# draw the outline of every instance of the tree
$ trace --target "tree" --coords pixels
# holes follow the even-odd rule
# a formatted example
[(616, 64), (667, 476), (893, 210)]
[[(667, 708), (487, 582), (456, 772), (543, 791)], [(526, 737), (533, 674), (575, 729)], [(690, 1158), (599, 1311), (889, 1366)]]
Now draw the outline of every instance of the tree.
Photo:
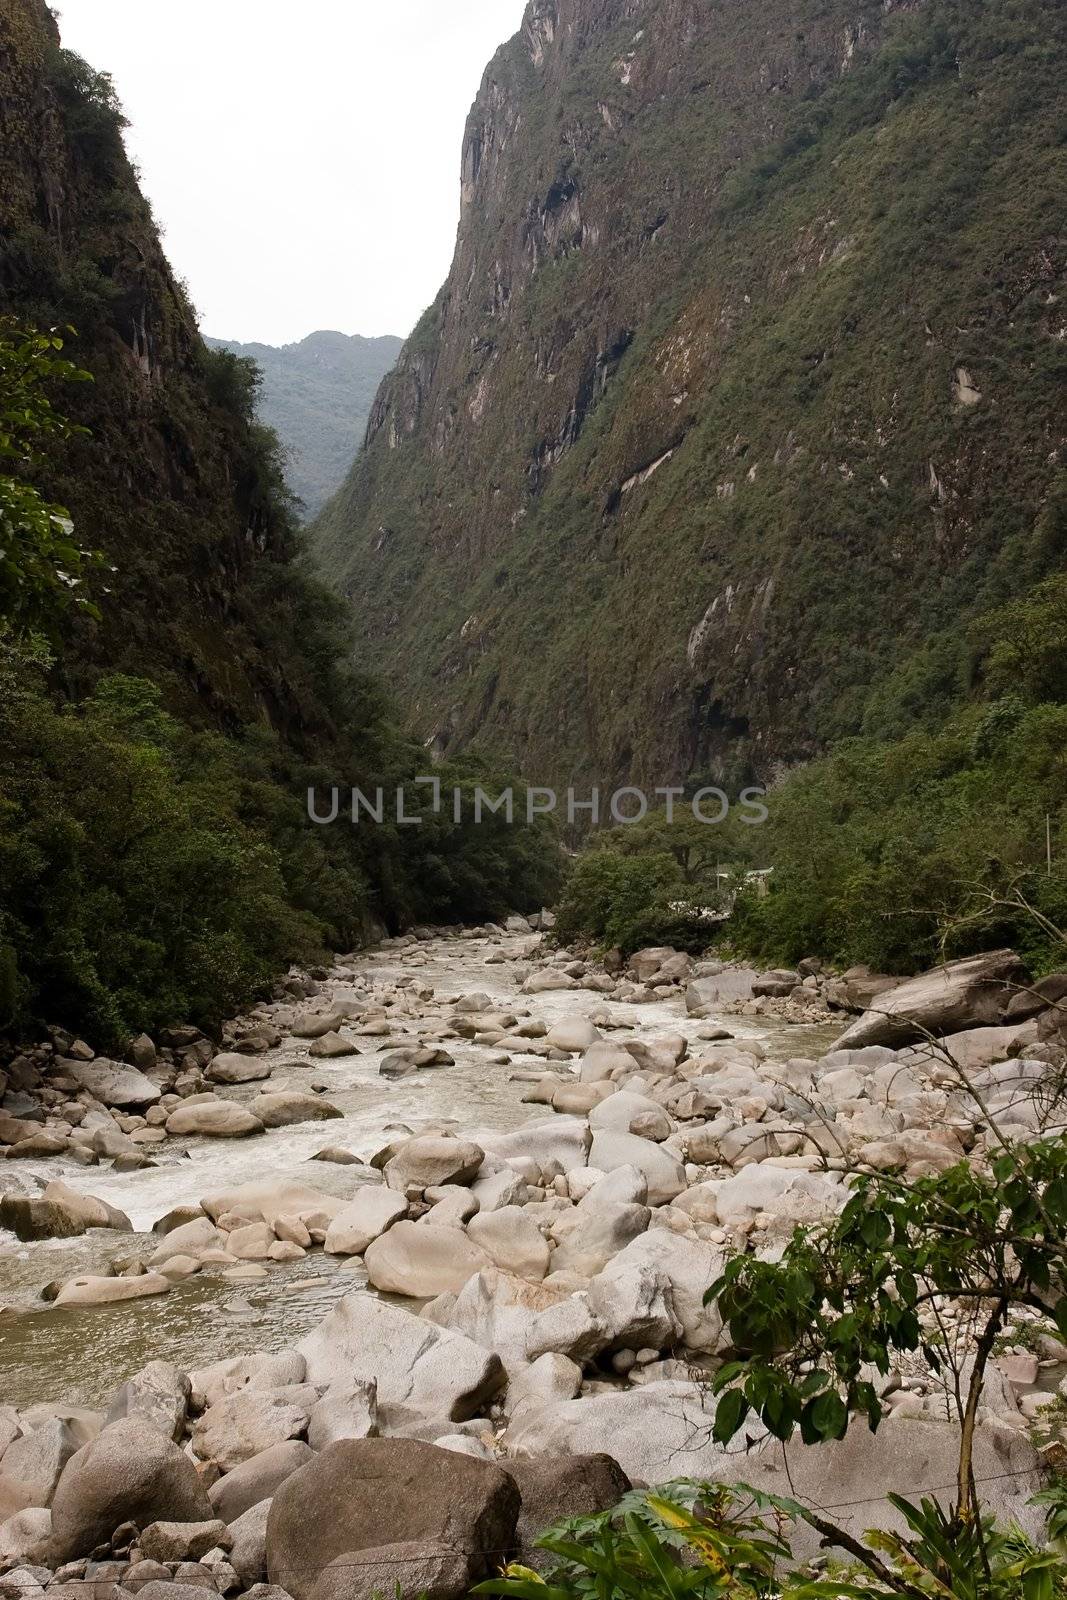
[[(1002, 1144), (986, 1171), (963, 1161), (944, 1172), (908, 1183), (883, 1172), (858, 1176), (842, 1214), (831, 1225), (796, 1233), (778, 1262), (735, 1256), (706, 1296), (718, 1304), (735, 1351), (716, 1375), (713, 1386), (720, 1394), (714, 1434), (721, 1443), (733, 1438), (751, 1412), (782, 1442), (799, 1433), (806, 1444), (842, 1438), (857, 1412), (876, 1431), (885, 1411), (872, 1374), (887, 1374), (895, 1351), (921, 1351), (933, 1371), (941, 1373), (960, 1424), (957, 1482), (951, 1510), (945, 1515), (932, 1501), (917, 1507), (895, 1500), (918, 1537), (908, 1542), (885, 1538), (880, 1542), (898, 1558), (895, 1571), (826, 1518), (792, 1502), (764, 1496), (767, 1503), (803, 1517), (828, 1540), (849, 1551), (884, 1585), (902, 1594), (922, 1593), (904, 1574), (916, 1563), (944, 1583), (953, 1561), (970, 1549), (991, 1586), (995, 1536), (981, 1513), (973, 1473), (974, 1434), (988, 1361), (1014, 1307), (1037, 1307), (1067, 1338), (1067, 1135), (1023, 1145)], [(953, 1337), (953, 1316), (962, 1316), (963, 1338)]]
[(72, 520), (64, 507), (50, 502), (31, 481), (44, 464), (43, 445), (86, 433), (53, 407), (47, 391), (54, 383), (91, 381), (90, 375), (59, 355), (65, 341), (55, 330), (40, 332), (6, 318), (0, 320), (0, 621), (7, 620), (15, 629), (52, 628), (59, 615), (73, 607), (97, 614), (85, 590), (85, 573), (102, 559), (82, 546), (75, 537)]

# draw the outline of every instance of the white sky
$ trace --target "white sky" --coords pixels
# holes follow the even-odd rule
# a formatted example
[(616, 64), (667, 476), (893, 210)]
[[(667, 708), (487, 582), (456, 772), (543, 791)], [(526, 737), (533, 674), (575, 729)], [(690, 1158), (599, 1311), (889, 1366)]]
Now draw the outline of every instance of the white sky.
[(458, 220), (461, 143), (465, 118), (491, 54), (519, 27), (525, 0), (241, 0), (53, 0), (66, 45), (112, 76), (131, 122), (126, 141), (158, 219), (172, 266), (187, 281), (205, 333), (241, 341), (290, 342), (322, 327), (363, 334), (408, 333), (448, 273)]

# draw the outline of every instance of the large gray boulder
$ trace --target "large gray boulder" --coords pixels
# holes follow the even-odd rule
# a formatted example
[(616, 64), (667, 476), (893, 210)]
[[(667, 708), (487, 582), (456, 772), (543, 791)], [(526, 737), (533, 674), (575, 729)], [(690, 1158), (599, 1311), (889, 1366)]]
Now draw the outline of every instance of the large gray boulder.
[(6, 1194), (0, 1202), (0, 1226), (11, 1230), (22, 1241), (81, 1236), (92, 1228), (132, 1231), (132, 1224), (126, 1214), (102, 1200), (78, 1192), (59, 1180), (54, 1180), (47, 1185), (40, 1196), (25, 1198)]
[[(622, 1393), (596, 1395), (521, 1413), (512, 1423), (505, 1440), (509, 1454), (521, 1458), (610, 1454), (631, 1479), (657, 1484), (679, 1477), (708, 1477), (725, 1452), (711, 1441), (716, 1403), (706, 1386), (682, 1381), (653, 1382)], [(738, 1477), (746, 1476), (748, 1457), (740, 1456)]]
[(314, 1094), (280, 1090), (259, 1095), (250, 1104), (249, 1111), (267, 1128), (273, 1129), (302, 1123), (343, 1118), (344, 1112), (321, 1097)]
[(548, 1243), (534, 1221), (521, 1206), (507, 1206), (472, 1217), (467, 1229), (469, 1239), (486, 1254), (497, 1267), (531, 1281), (541, 1281), (548, 1271), (550, 1256)]
[(251, 1507), (233, 1522), (229, 1528), (231, 1547), (229, 1554), (230, 1564), (245, 1586), (265, 1582), (267, 1575), (266, 1537), (271, 1503), (270, 1499), (264, 1499)]
[(491, 1133), (482, 1137), (481, 1141), (487, 1153), (491, 1153), (506, 1161), (543, 1168), (558, 1163), (558, 1169), (566, 1172), (586, 1165), (591, 1139), (590, 1127), (584, 1118), (556, 1116), (545, 1122), (527, 1122), (511, 1133)]
[(97, 1306), (114, 1304), (169, 1293), (172, 1283), (160, 1274), (148, 1272), (132, 1277), (107, 1277), (84, 1275), (68, 1281), (57, 1294), (54, 1304), (59, 1308), (70, 1305), (85, 1306)]
[[(459, 1599), (471, 1582), (488, 1575), (502, 1552), (513, 1547), (521, 1497), (512, 1479), (491, 1463), (408, 1439), (338, 1440), (283, 1484), (273, 1499), (267, 1530), (267, 1561), (270, 1580), (286, 1586), (296, 1600), (311, 1600), (323, 1570), (342, 1558), (371, 1560), (386, 1538), (391, 1545), (405, 1544), (433, 1559), (448, 1551), (461, 1558), (454, 1575), (456, 1587), (438, 1590), (442, 1600), (453, 1594)], [(410, 1577), (402, 1580), (402, 1593), (412, 1593)], [(336, 1592), (327, 1587), (319, 1597)]]
[(214, 1057), (206, 1073), (209, 1081), (225, 1085), (237, 1085), (271, 1078), (272, 1066), (261, 1057), (233, 1052), (224, 1052)]
[(129, 1110), (154, 1105), (161, 1097), (161, 1088), (135, 1068), (106, 1058), (98, 1058), (91, 1062), (63, 1059), (62, 1068), (65, 1075), (73, 1078), (96, 1099), (111, 1108)]
[(408, 1203), (402, 1195), (389, 1188), (367, 1185), (333, 1217), (326, 1236), (325, 1247), (327, 1253), (347, 1256), (363, 1254), (369, 1245), (408, 1213)]
[(90, 1553), (95, 1547), (109, 1541), (116, 1527), (131, 1521), (142, 1527), (160, 1519), (198, 1522), (211, 1520), (212, 1512), (203, 1486), (192, 1460), (157, 1428), (138, 1419), (127, 1419), (110, 1425), (66, 1462), (53, 1499), (51, 1555), (56, 1566)]
[(77, 1451), (78, 1443), (72, 1430), (65, 1421), (57, 1417), (11, 1444), (4, 1454), (0, 1474), (0, 1505), (13, 1512), (30, 1507), (50, 1507), (65, 1465)]
[(450, 1184), (467, 1184), (476, 1176), (485, 1157), (481, 1147), (469, 1140), (437, 1135), (425, 1135), (404, 1140), (384, 1167), (385, 1182), (391, 1190), (414, 1197), (427, 1188)]
[(875, 1044), (900, 1048), (933, 1035), (937, 1037), (969, 1029), (1000, 1024), (1013, 997), (1031, 980), (1024, 964), (1012, 950), (999, 950), (951, 962), (906, 982), (879, 996), (874, 1006), (855, 1021), (836, 1042), (834, 1049), (853, 1049)]
[[(770, 1439), (757, 1451), (741, 1458), (724, 1456), (710, 1461), (703, 1475), (720, 1483), (741, 1481), (778, 1494), (788, 1477), (790, 1495), (809, 1505), (835, 1508), (833, 1518), (861, 1542), (866, 1529), (874, 1527), (906, 1532), (904, 1521), (885, 1498), (892, 1491), (915, 1501), (927, 1495), (947, 1506), (954, 1491), (959, 1445), (959, 1424), (928, 1417), (889, 1416), (873, 1435), (863, 1420), (854, 1421), (843, 1441), (789, 1449), (787, 1470), (782, 1445)], [(1029, 1502), (1043, 1484), (1041, 1459), (1025, 1433), (986, 1420), (975, 1429), (974, 1472), (986, 1511), (995, 1514), (1003, 1526), (1016, 1521), (1031, 1537), (1041, 1542), (1044, 1534), (1042, 1511)], [(817, 1553), (818, 1538), (797, 1525), (793, 1554), (802, 1559)]]
[(293, 1473), (313, 1460), (315, 1454), (306, 1442), (293, 1440), (272, 1447), (253, 1457), (218, 1479), (208, 1492), (212, 1513), (231, 1526), (254, 1507), (271, 1499), (281, 1484)]
[(490, 1256), (470, 1240), (462, 1227), (450, 1225), (422, 1226), (415, 1222), (400, 1221), (378, 1238), (366, 1250), (364, 1260), (371, 1285), (379, 1290), (419, 1299), (429, 1299), (446, 1292), (458, 1292), (472, 1275), (491, 1264)]
[(646, 1231), (652, 1214), (647, 1206), (635, 1204), (617, 1203), (590, 1208), (584, 1211), (579, 1207), (563, 1220), (571, 1225), (555, 1251), (552, 1264), (554, 1272), (567, 1271), (586, 1277), (593, 1277), (634, 1238)]
[(180, 1106), (168, 1116), (166, 1127), (168, 1133), (175, 1136), (234, 1137), (247, 1137), (264, 1132), (264, 1124), (246, 1108), (225, 1100), (214, 1100)]
[(658, 1227), (635, 1238), (607, 1264), (600, 1275), (591, 1282), (590, 1302), (606, 1321), (609, 1304), (618, 1303), (616, 1297), (609, 1298), (608, 1286), (619, 1280), (630, 1281), (635, 1271), (651, 1271), (661, 1276), (670, 1289), (672, 1312), (680, 1328), (680, 1342), (689, 1350), (704, 1353), (716, 1353), (722, 1340), (722, 1322), (716, 1306), (704, 1304), (704, 1294), (722, 1273), (724, 1262), (723, 1252), (707, 1242)]
[(526, 1565), (541, 1569), (555, 1559), (535, 1547), (536, 1540), (556, 1523), (573, 1517), (593, 1515), (613, 1508), (631, 1488), (630, 1480), (617, 1461), (605, 1454), (571, 1456), (560, 1459), (512, 1459), (502, 1463), (504, 1469), (517, 1485), (521, 1496), (521, 1507), (517, 1528), (518, 1559)]
[(752, 968), (724, 968), (718, 975), (694, 978), (687, 984), (685, 998), (688, 1015), (700, 1017), (726, 1003), (744, 1002), (753, 998), (753, 986), (759, 974)]
[(458, 1421), (482, 1414), (482, 1408), (505, 1383), (505, 1372), (499, 1357), (466, 1338), (360, 1291), (345, 1297), (297, 1347), (307, 1360), (307, 1381), (323, 1388), (343, 1379), (377, 1382), (378, 1408)]
[(107, 1424), (129, 1417), (134, 1417), (157, 1428), (167, 1437), (177, 1441), (183, 1435), (190, 1393), (190, 1381), (187, 1375), (166, 1361), (156, 1360), (149, 1363), (120, 1388), (112, 1402), (106, 1417)]
[(195, 1424), (192, 1436), (193, 1449), (201, 1459), (216, 1462), (223, 1471), (228, 1471), (270, 1448), (306, 1434), (311, 1413), (318, 1400), (317, 1390), (310, 1385), (295, 1385), (274, 1389), (257, 1389), (249, 1387), (211, 1406)]
[(647, 1181), (648, 1204), (653, 1207), (668, 1203), (685, 1190), (687, 1182), (683, 1165), (675, 1156), (655, 1142), (630, 1133), (609, 1129), (598, 1129), (594, 1134), (589, 1155), (589, 1165), (608, 1173), (622, 1166), (636, 1166), (644, 1173)]

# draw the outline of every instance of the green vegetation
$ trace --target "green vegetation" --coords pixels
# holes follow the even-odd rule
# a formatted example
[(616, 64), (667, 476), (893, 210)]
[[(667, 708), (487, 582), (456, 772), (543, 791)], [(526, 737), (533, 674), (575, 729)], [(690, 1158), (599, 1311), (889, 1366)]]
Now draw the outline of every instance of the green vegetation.
[[(514, 1564), (473, 1591), (525, 1600), (834, 1600), (1061, 1600), (1067, 1592), (1065, 1489), (1056, 1482), (1031, 1502), (1047, 1508), (1047, 1542), (1039, 1547), (1016, 1526), (1001, 1527), (982, 1508), (973, 1470), (974, 1435), (989, 1360), (1014, 1308), (1036, 1308), (1059, 1335), (1067, 1337), (1067, 1138), (1004, 1147), (984, 1171), (963, 1162), (936, 1176), (906, 1183), (891, 1173), (860, 1176), (840, 1217), (818, 1228), (798, 1228), (778, 1260), (735, 1254), (705, 1298), (718, 1304), (734, 1347), (712, 1381), (719, 1398), (713, 1434), (723, 1445), (734, 1438), (751, 1412), (777, 1440), (814, 1445), (843, 1438), (855, 1417), (876, 1431), (887, 1409), (872, 1376), (885, 1376), (901, 1353), (920, 1351), (959, 1414), (958, 1473), (949, 1505), (888, 1495), (905, 1531), (870, 1531), (861, 1539), (832, 1520), (832, 1510), (747, 1486), (685, 1482), (630, 1493), (612, 1510), (562, 1523), (538, 1540), (542, 1571)], [(817, 1569), (794, 1556), (791, 1546), (798, 1525), (815, 1533), (824, 1552)]]
[[(1067, 63), (1067, 14), (1055, 0), (932, 0), (917, 8), (821, 0), (757, 0), (756, 6), (700, 5), (685, 29), (650, 27), (636, 43), (627, 23), (603, 18), (555, 42), (552, 70), (535, 71), (520, 40), (494, 64), (505, 119), (522, 119), (523, 143), (486, 179), (439, 310), (422, 330), (420, 379), (398, 372), (386, 421), (315, 530), (316, 552), (333, 583), (358, 599), (369, 654), (401, 673), (424, 734), (448, 724), (457, 749), (483, 734), (519, 755), (530, 779), (659, 782), (669, 773), (763, 779), (846, 738), (895, 739), (969, 701), (973, 622), (1064, 566), (1064, 256), (1049, 227), (1067, 198), (1061, 91)], [(553, 230), (568, 183), (576, 185), (586, 237)], [(624, 88), (618, 63), (632, 54), (634, 75)], [(651, 478), (632, 480), (673, 447)]]
[[(58, 663), (31, 629), (46, 602), (55, 610), (70, 588), (48, 565), (55, 553), (21, 538), (14, 544), (17, 586), (0, 652), (0, 1026), (42, 1018), (61, 1021), (110, 1042), (182, 1017), (213, 1026), (263, 988), (284, 964), (358, 942), (376, 918), (399, 923), (501, 915), (514, 905), (536, 908), (555, 891), (554, 843), (544, 828), (508, 827), (502, 814), (474, 826), (469, 804), (460, 826), (429, 811), (413, 829), (387, 816), (383, 825), (315, 827), (307, 817), (308, 789), (375, 780), (392, 791), (418, 773), (418, 752), (395, 735), (379, 693), (342, 664), (346, 642), (335, 604), (295, 567), (287, 576), (288, 617), (264, 584), (258, 598), (276, 613), (279, 649), (305, 652), (308, 692), (333, 709), (335, 736), (317, 755), (297, 750), (262, 724), (227, 734), (181, 721), (166, 710), (160, 690), (144, 677), (103, 675), (87, 698), (61, 705), (48, 690)], [(0, 346), (6, 411), (36, 435), (68, 437), (71, 426), (51, 408), (46, 387), (78, 372), (53, 356), (61, 341), (14, 328)], [(248, 364), (224, 353), (204, 360), (212, 403), (250, 412), (254, 383)], [(249, 445), (267, 492), (278, 492), (272, 441), (265, 433)], [(443, 783), (492, 786), (492, 775), (444, 769)], [(45, 471), (48, 458), (38, 451), (33, 465)]]
[[(351, 668), (353, 648), (346, 609), (310, 575), (275, 436), (254, 414), (260, 378), (253, 363), (202, 344), (184, 291), (173, 280), (122, 144), (123, 120), (109, 81), (57, 45), (45, 8), (18, 8), (0, 20), (0, 91), (11, 136), (0, 151), (0, 255), (7, 312), (0, 333), (0, 1029), (17, 1034), (54, 1022), (116, 1049), (132, 1032), (186, 1020), (211, 1028), (263, 991), (280, 969), (415, 921), (479, 920), (541, 905), (556, 892), (557, 846), (546, 828), (507, 827), (502, 817), (455, 825), (444, 812), (404, 826), (386, 809), (383, 825), (310, 822), (307, 791), (394, 789), (422, 772), (426, 755), (401, 732), (380, 687)], [(440, 770), (443, 784), (494, 786), (490, 770), (470, 764)], [(66, 361), (56, 329), (74, 323), (78, 366)]]
[(75, 426), (53, 406), (45, 387), (52, 382), (88, 380), (89, 375), (59, 356), (64, 341), (57, 333), (22, 330), (12, 320), (0, 318), (0, 465), (5, 469), (0, 476), (0, 624), (6, 619), (22, 625), (52, 626), (58, 613), (70, 606), (92, 606), (84, 591), (84, 572), (94, 560), (76, 541), (70, 516), (62, 505), (50, 504), (26, 478), (43, 468), (45, 447), (52, 439), (73, 437)]
[(260, 373), (257, 410), (261, 420), (277, 434), (285, 454), (286, 478), (307, 519), (315, 518), (341, 485), (360, 446), (378, 386), (397, 358), (403, 341), (393, 336), (370, 338), (318, 331), (297, 343), (276, 347), (258, 343), (244, 344), (207, 338), (208, 348), (227, 351), (252, 361)]

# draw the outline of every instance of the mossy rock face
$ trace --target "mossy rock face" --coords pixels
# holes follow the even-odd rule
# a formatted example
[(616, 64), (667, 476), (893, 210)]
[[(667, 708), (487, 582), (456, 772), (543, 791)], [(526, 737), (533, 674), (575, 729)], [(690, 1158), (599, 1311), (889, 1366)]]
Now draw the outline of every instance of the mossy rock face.
[(1053, 114), (1067, 66), (1067, 18), (1057, 0), (930, 0), (916, 8), (853, 0), (754, 0), (745, 6), (660, 0), (626, 22), (609, 0), (580, 0), (566, 28), (535, 18), (493, 60), (466, 131), (464, 213), (452, 274), (378, 395), (364, 452), (313, 534), (321, 567), (358, 606), (366, 653), (401, 683), (419, 733), (453, 752), (484, 736), (519, 759), (532, 782), (568, 776), (666, 782), (686, 774), (772, 771), (859, 730), (879, 734), (967, 692), (970, 622), (1063, 563), (1062, 501), (1065, 256), (1048, 231), (1067, 200), (1067, 156)]

